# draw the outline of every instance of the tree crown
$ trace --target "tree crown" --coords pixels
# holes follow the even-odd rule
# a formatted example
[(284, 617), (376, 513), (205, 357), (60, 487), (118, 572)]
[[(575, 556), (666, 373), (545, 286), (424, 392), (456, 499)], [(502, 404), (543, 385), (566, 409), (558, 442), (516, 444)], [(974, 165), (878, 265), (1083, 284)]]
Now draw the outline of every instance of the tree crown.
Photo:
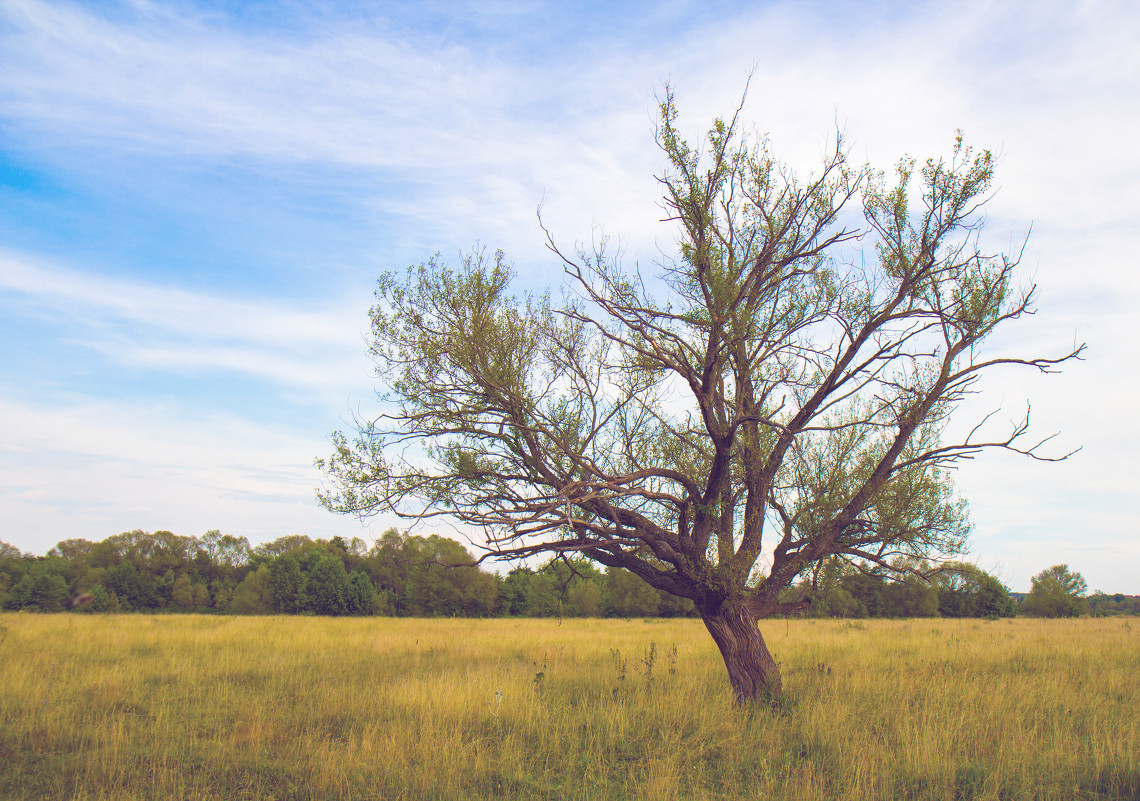
[[(649, 280), (602, 247), (565, 254), (547, 232), (549, 248), (563, 263), (569, 287), (564, 301), (510, 293), (512, 270), (502, 253), (475, 250), (454, 268), (437, 259), (381, 278), (372, 315), (373, 353), (390, 411), (359, 423), (354, 439), (335, 433), (333, 457), (320, 463), (335, 484), (320, 500), (331, 510), (367, 514), (383, 510), (414, 517), (447, 515), (485, 531), (488, 556), (524, 557), (543, 552), (582, 554), (605, 565), (626, 568), (659, 589), (703, 603), (742, 598), (761, 616), (796, 605), (778, 596), (799, 575), (833, 556), (864, 569), (903, 572), (962, 551), (969, 528), (965, 503), (954, 495), (948, 469), (986, 448), (1005, 448), (1041, 459), (1040, 443), (1024, 445), (1029, 415), (1000, 438), (984, 438), (981, 423), (959, 442), (943, 441), (947, 420), (986, 370), (1011, 363), (1049, 373), (1084, 347), (1056, 356), (981, 355), (994, 329), (1033, 311), (1034, 287), (1018, 290), (1013, 281), (1019, 255), (987, 254), (980, 247), (981, 209), (993, 179), (993, 157), (956, 139), (950, 160), (900, 161), (890, 182), (882, 172), (852, 168), (841, 136), (816, 173), (801, 178), (769, 153), (767, 142), (740, 136), (738, 118), (715, 121), (704, 148), (691, 148), (679, 133), (672, 94), (663, 99), (657, 137), (669, 167), (660, 178), (668, 220), (679, 231), (678, 255)], [(858, 204), (864, 223), (857, 228), (845, 224)]]

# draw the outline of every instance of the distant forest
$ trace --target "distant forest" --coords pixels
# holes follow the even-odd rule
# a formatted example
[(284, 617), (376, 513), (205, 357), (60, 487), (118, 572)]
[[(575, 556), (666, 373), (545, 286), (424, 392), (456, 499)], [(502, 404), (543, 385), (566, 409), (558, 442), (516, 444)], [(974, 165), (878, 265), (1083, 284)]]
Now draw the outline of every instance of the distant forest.
[[(211, 531), (200, 537), (179, 536), (168, 531), (120, 533), (99, 542), (76, 539), (62, 541), (43, 556), (32, 556), (0, 541), (0, 605), (3, 609), (48, 612), (193, 612), (223, 614), (290, 614), (380, 616), (665, 617), (696, 616), (692, 602), (658, 592), (624, 569), (601, 569), (585, 559), (556, 559), (538, 568), (518, 566), (503, 575), (481, 569), (463, 545), (445, 537), (409, 535), (391, 528), (369, 548), (361, 539), (313, 539), (295, 534), (253, 547), (246, 538)], [(997, 579), (973, 566), (960, 564), (927, 580), (916, 575), (896, 582), (833, 561), (824, 563), (811, 579), (789, 589), (788, 593), (809, 593), (815, 601), (803, 615), (822, 617), (996, 617), (1016, 615), (1019, 603)], [(1093, 614), (1140, 614), (1140, 597), (1097, 595), (1087, 598), (1084, 610)]]

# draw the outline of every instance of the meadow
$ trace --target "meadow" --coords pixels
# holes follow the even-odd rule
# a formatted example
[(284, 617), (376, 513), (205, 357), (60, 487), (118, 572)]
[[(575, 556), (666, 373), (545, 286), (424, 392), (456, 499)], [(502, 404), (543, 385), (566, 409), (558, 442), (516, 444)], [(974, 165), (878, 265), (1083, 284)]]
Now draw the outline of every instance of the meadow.
[(766, 621), (762, 629), (784, 671), (785, 696), (778, 705), (736, 709), (718, 653), (699, 620), (518, 620), (100, 615), (44, 615), (0, 614), (0, 799), (443, 799), (488, 798), (611, 799), (1140, 799), (1140, 621), (1121, 619), (1029, 620)]

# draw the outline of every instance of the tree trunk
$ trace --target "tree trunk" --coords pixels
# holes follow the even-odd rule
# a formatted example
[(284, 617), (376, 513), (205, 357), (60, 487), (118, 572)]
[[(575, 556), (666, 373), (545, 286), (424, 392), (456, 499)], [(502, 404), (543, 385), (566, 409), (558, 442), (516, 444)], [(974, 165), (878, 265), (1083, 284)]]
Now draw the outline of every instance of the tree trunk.
[(757, 624), (757, 618), (745, 602), (726, 600), (716, 604), (703, 604), (698, 607), (704, 623), (722, 654), (737, 704), (744, 704), (756, 699), (773, 700), (780, 695), (782, 687), (781, 673), (766, 645)]

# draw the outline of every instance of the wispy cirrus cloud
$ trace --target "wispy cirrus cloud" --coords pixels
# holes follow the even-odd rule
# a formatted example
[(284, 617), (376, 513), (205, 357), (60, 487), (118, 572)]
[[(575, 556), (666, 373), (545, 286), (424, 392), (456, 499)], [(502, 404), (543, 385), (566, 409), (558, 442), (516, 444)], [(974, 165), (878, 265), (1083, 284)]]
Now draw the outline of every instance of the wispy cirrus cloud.
[(330, 515), (315, 506), (313, 490), (320, 482), (310, 459), (329, 447), (320, 434), (237, 415), (146, 398), (111, 403), (78, 397), (46, 405), (0, 399), (0, 538), (26, 551), (41, 552), (59, 540), (74, 537), (101, 539), (119, 531), (167, 529), (196, 536), (215, 527), (262, 542), (291, 532), (319, 536), (369, 536), (369, 531), (380, 532), (389, 521), (377, 520), (370, 529), (353, 520)]
[[(231, 30), (202, 15), (150, 17), (142, 14), (126, 25), (108, 20), (82, 5), (6, 2), (9, 23), (19, 34), (7, 36), (9, 68), (1, 82), (8, 116), (38, 121), (45, 130), (57, 125), (73, 140), (112, 141), (141, 148), (209, 153), (243, 152), (273, 158), (340, 161), (360, 165), (384, 166), (448, 152), (440, 147), (457, 136), (469, 110), (495, 100), (494, 86), (509, 83), (509, 76), (477, 65), (461, 49), (424, 53), (380, 29), (367, 36), (347, 25), (304, 37), (275, 37)], [(393, 146), (398, 135), (401, 145), (420, 143), (414, 154)], [(411, 126), (418, 136), (401, 135)]]
[(366, 298), (339, 306), (326, 302), (323, 309), (291, 307), (268, 300), (244, 300), (102, 276), (44, 265), (17, 254), (0, 252), (0, 292), (7, 298), (8, 314), (34, 317), (52, 323), (61, 344), (100, 353), (111, 362), (158, 371), (204, 373), (226, 372), (257, 377), (322, 396), (330, 391), (343, 393), (360, 377), (366, 330)]
[[(781, 154), (810, 167), (835, 121), (851, 135), (857, 154), (886, 165), (902, 154), (947, 153), (954, 128), (964, 127), (971, 140), (1003, 152), (1003, 210), (1023, 228), (1030, 220), (1102, 225), (1127, 219), (1115, 198), (1095, 197), (1073, 204), (1090, 177), (1121, 192), (1136, 193), (1136, 170), (1121, 169), (1140, 111), (1116, 99), (1137, 83), (1139, 67), (1126, 44), (1140, 34), (1140, 22), (1127, 3), (1098, 3), (1094, 9), (1056, 3), (917, 5), (903, 13), (816, 4), (740, 7), (667, 32), (653, 47), (612, 34), (584, 40), (576, 60), (551, 41), (562, 29), (558, 15), (524, 4), (499, 13), (519, 29), (473, 25), (453, 35), (367, 11), (340, 18), (310, 14), (310, 24), (266, 32), (237, 27), (203, 12), (151, 9), (112, 20), (84, 6), (5, 0), (9, 26), (0, 76), (0, 106), (8, 122), (81, 151), (90, 147), (211, 160), (252, 159), (263, 165), (336, 165), (368, 171), (377, 190), (361, 193), (375, 214), (410, 219), (439, 238), (524, 240), (528, 256), (542, 252), (532, 213), (545, 196), (549, 221), (577, 238), (587, 236), (592, 221), (643, 240), (655, 236), (653, 172), (661, 168), (651, 143), (652, 95), (663, 79), (674, 79), (697, 138), (708, 118), (734, 107), (749, 69), (755, 71), (744, 119), (771, 133)], [(524, 28), (535, 42), (550, 44), (545, 60), (516, 45)], [(1071, 146), (1094, 138), (1096, 148)]]
[(626, 179), (637, 173), (641, 189), (652, 188), (648, 109), (654, 79), (647, 78), (633, 110), (625, 104), (633, 94), (601, 64), (568, 73), (542, 61), (521, 66), (482, 41), (446, 42), (434, 33), (394, 26), (381, 16), (325, 21), (301, 32), (273, 36), (232, 28), (204, 15), (133, 17), (129, 24), (109, 20), (82, 6), (10, 0), (0, 87), (0, 108), (8, 124), (52, 159), (93, 151), (155, 158), (217, 162), (235, 161), (244, 169), (357, 169), (369, 177), (353, 189), (373, 215), (406, 220), (434, 232), (460, 230), (463, 243), (525, 229), (532, 254), (542, 249), (533, 211), (549, 185), (560, 187), (552, 205), (582, 203), (603, 220), (633, 198)]

